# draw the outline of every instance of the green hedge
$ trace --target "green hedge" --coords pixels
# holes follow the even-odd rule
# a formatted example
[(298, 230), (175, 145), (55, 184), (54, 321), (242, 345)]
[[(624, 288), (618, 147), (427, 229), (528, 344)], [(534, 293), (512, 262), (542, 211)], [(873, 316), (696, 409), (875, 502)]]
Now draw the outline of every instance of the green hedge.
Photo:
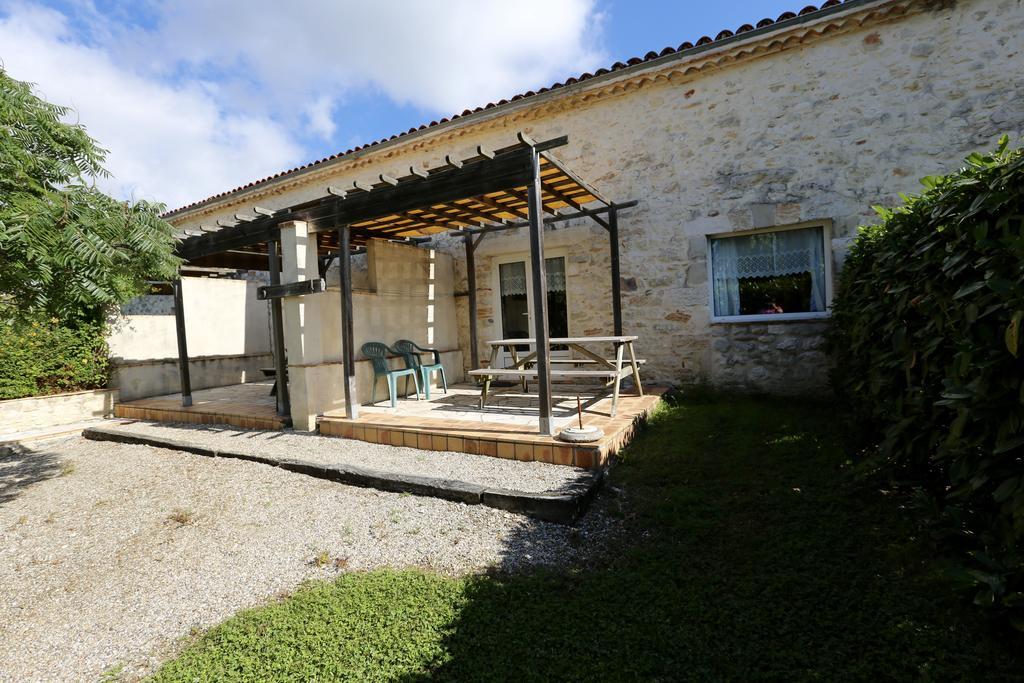
[(53, 319), (20, 324), (0, 321), (0, 400), (81, 390), (103, 388), (107, 385), (110, 369), (103, 324), (87, 323), (74, 327), (66, 327)]
[(980, 606), (993, 607), (1024, 629), (1024, 559), (1021, 554), (1024, 527), (1024, 347), (1021, 328), (1024, 317), (1024, 157), (1022, 150), (1009, 150), (1006, 137), (992, 155), (971, 154), (964, 169), (950, 175), (922, 179), (926, 191), (893, 210), (879, 209), (882, 224), (862, 229), (845, 263), (833, 307), (833, 327), (829, 344), (835, 365), (833, 380), (837, 393), (879, 439), (878, 457), (893, 475), (921, 486), (929, 508), (943, 521), (944, 539), (960, 554), (956, 578)]

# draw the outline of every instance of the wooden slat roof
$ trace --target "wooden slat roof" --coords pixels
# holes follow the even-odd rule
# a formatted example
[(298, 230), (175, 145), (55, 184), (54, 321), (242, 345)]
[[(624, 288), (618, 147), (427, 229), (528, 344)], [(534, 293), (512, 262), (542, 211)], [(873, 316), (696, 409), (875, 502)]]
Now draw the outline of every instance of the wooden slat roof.
[[(431, 235), (447, 231), (520, 220), (527, 218), (527, 184), (511, 188), (451, 201), (431, 204), (422, 208), (392, 214), (352, 224), (353, 229), (389, 237), (414, 237)], [(542, 201), (545, 212), (553, 215), (563, 209), (578, 209), (600, 200), (591, 190), (577, 182), (558, 165), (546, 156), (541, 156)]]
[(336, 227), (349, 223), (353, 248), (365, 245), (369, 239), (415, 239), (460, 229), (514, 224), (528, 218), (527, 188), (532, 176), (532, 149), (539, 150), (543, 212), (554, 216), (564, 212), (586, 210), (596, 204), (607, 206), (609, 202), (596, 190), (555, 159), (548, 150), (568, 142), (564, 137), (535, 144), (523, 136), (518, 144), (492, 152), (479, 148), (475, 156), (460, 160), (447, 159), (445, 164), (429, 170), (410, 168), (408, 174), (397, 178), (381, 175), (370, 182), (356, 180), (347, 188), (329, 187), (324, 197), (274, 212), (256, 207), (251, 214), (236, 214), (233, 224), (204, 225), (198, 230), (182, 231), (178, 254), (193, 265), (259, 268), (266, 262), (267, 242), (276, 237), (278, 223), (291, 220), (306, 220), (317, 237), (320, 254), (338, 251)]

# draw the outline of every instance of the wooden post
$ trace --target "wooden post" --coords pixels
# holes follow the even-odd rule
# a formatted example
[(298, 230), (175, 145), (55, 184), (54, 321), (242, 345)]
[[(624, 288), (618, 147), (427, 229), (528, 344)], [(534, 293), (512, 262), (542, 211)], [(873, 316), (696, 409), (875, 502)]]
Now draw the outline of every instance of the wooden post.
[(617, 207), (613, 204), (610, 208), (608, 214), (608, 228), (610, 244), (610, 254), (612, 289), (613, 326), (615, 336), (623, 336), (620, 267), (620, 249), (617, 218)]
[(471, 369), (479, 369), (478, 328), (478, 313), (475, 259), (475, 248), (472, 235), (468, 234), (464, 236), (466, 252), (469, 318)]
[(173, 284), (174, 305), (177, 343), (179, 359), (179, 370), (181, 401), (184, 408), (192, 405), (191, 384), (183, 304), (182, 282), (180, 276)]
[[(287, 365), (285, 355), (284, 332), (282, 306), (282, 301), (279, 297), (270, 301), (271, 310), (272, 344), (274, 359), (277, 390), (276, 395), (276, 407), (279, 415), (290, 416), (290, 403), (288, 383)], [(279, 240), (272, 240), (267, 243), (268, 249), (268, 265), (270, 285), (281, 285), (281, 262), (279, 248)]]
[(341, 327), (346, 418), (353, 419), (358, 418), (358, 397), (355, 382), (354, 350), (352, 306), (352, 291), (351, 250), (350, 245), (351, 231), (348, 223), (338, 227), (339, 258), (341, 293)]
[(535, 318), (534, 322), (536, 346), (536, 368), (538, 375), (539, 422), (539, 431), (542, 435), (553, 436), (550, 365), (549, 328), (547, 310), (547, 288), (546, 265), (544, 254), (544, 230), (540, 172), (540, 159), (539, 154), (534, 148), (532, 157), (533, 171), (532, 179), (528, 187), (528, 200), (530, 240), (530, 250), (532, 273), (532, 290)]

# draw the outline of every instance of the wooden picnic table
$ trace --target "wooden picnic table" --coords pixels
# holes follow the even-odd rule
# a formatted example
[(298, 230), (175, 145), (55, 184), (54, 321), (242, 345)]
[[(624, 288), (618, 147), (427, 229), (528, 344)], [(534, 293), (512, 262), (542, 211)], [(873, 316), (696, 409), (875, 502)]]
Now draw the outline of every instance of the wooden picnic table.
[[(642, 396), (643, 390), (638, 367), (646, 361), (636, 358), (633, 344), (639, 337), (630, 335), (614, 336), (570, 337), (549, 338), (549, 346), (565, 346), (583, 357), (549, 359), (552, 366), (574, 366), (570, 368), (552, 369), (550, 373), (552, 378), (567, 379), (602, 379), (613, 388), (612, 417), (616, 412), (621, 380), (625, 376), (632, 375), (638, 393)], [(520, 358), (518, 347), (525, 345), (537, 346), (534, 338), (512, 338), (486, 341), (491, 348), (489, 367), (471, 370), (468, 374), (484, 378), (479, 405), (482, 410), (485, 406), (492, 379), (496, 377), (508, 377), (521, 381), (524, 392), (528, 391), (528, 380), (538, 378), (537, 369), (528, 367), (536, 364), (537, 351), (532, 352)], [(587, 347), (593, 344), (614, 344), (615, 358), (609, 359)], [(501, 349), (507, 349), (513, 365), (503, 368), (496, 367)], [(624, 358), (628, 353), (628, 366)], [(583, 370), (575, 366), (584, 366)]]

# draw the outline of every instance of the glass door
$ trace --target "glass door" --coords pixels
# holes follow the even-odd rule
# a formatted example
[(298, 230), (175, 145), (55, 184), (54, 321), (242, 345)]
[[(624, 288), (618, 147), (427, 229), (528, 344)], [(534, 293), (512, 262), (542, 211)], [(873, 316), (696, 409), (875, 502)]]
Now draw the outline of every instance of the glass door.
[[(530, 288), (532, 272), (528, 259), (514, 257), (498, 262), (498, 284), (497, 293), (501, 327), (501, 337), (507, 339), (532, 337), (534, 333), (534, 308)], [(549, 333), (550, 337), (568, 337), (568, 309), (565, 264), (567, 260), (562, 255), (545, 259), (547, 275), (547, 300)], [(503, 349), (498, 360), (499, 366), (508, 366), (512, 364), (511, 356)], [(552, 348), (552, 356), (567, 355), (567, 347), (556, 346)], [(532, 349), (526, 344), (516, 347), (520, 357), (530, 353)]]

